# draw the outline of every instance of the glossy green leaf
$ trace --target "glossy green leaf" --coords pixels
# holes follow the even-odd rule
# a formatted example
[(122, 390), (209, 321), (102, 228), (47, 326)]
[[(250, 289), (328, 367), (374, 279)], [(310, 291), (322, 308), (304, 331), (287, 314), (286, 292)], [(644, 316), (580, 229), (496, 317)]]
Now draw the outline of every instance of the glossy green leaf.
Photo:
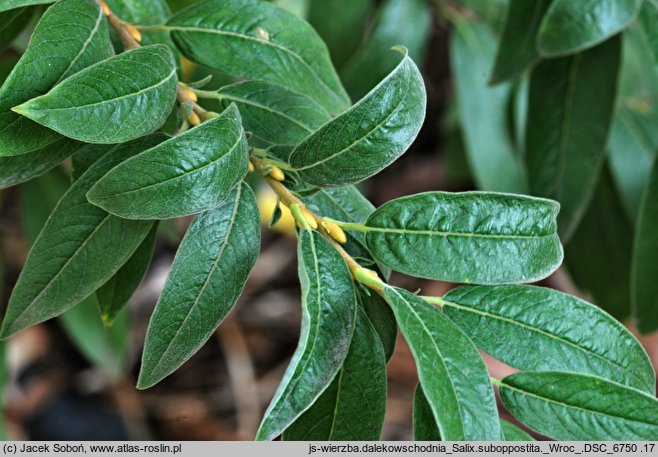
[(161, 135), (154, 135), (143, 139), (117, 146), (92, 167), (66, 192), (57, 205), (30, 251), (27, 260), (10, 298), (6, 314), (2, 325), (1, 336), (5, 338), (29, 326), (46, 320), (60, 314), (81, 301), (103, 284), (127, 261), (148, 233), (152, 225), (152, 221), (130, 221), (113, 216), (88, 202), (85, 196), (90, 187), (113, 166), (138, 152), (154, 145), (163, 139)]
[(520, 0), (510, 0), (502, 37), (499, 44), (490, 80), (494, 84), (516, 77), (539, 60), (539, 55), (536, 46), (536, 39), (540, 24), (549, 6), (553, 0), (538, 0), (534, 1)]
[(86, 67), (109, 57), (113, 54), (108, 32), (108, 27), (101, 10), (95, 0), (62, 0), (51, 7), (45, 12), (32, 35), (29, 46), (0, 89), (0, 156), (18, 155), (38, 150), (60, 138), (58, 134), (11, 111), (13, 107), (45, 93), (59, 82)]
[(302, 291), (302, 325), (298, 347), (266, 412), (256, 435), (256, 440), (272, 440), (279, 435), (304, 413), (329, 386), (340, 369), (347, 354), (354, 330), (358, 306), (351, 274), (344, 260), (331, 244), (316, 232), (302, 228), (298, 236), (298, 268)]
[(327, 45), (334, 65), (339, 69), (352, 56), (363, 39), (373, 6), (371, 0), (351, 0), (347, 3), (343, 0), (310, 0), (308, 15), (309, 22)]
[(417, 277), (455, 282), (483, 284), (533, 282), (548, 276), (561, 264), (563, 252), (556, 230), (556, 221), (559, 205), (552, 201), (517, 195), (474, 192), (459, 193), (427, 192), (390, 201), (378, 208), (365, 222), (367, 246), (375, 259), (397, 271)]
[[(429, 4), (424, 0), (384, 0), (376, 14), (376, 23), (372, 32), (365, 42), (349, 60), (341, 70), (341, 76), (351, 96), (355, 99), (359, 99), (365, 95), (392, 71), (398, 63), (397, 57), (389, 51), (391, 47), (401, 45), (407, 48), (412, 59), (420, 64), (424, 61), (424, 53), (430, 34), (432, 13)], [(348, 31), (343, 28), (343, 35)]]
[(127, 262), (116, 272), (114, 276), (96, 291), (96, 297), (100, 310), (102, 322), (108, 327), (113, 325), (119, 313), (124, 307), (142, 281), (150, 265), (155, 245), (158, 224), (155, 223), (147, 236), (142, 242)]
[(416, 137), (424, 120), (426, 99), (424, 84), (419, 70), (403, 49), (398, 49), (405, 53), (398, 66), (368, 94), (350, 109), (326, 124), (296, 147), (290, 158), (290, 163), (305, 181), (321, 187), (338, 187), (359, 182), (381, 171), (404, 153)]
[(4, 0), (0, 5), (0, 12), (7, 11), (25, 6), (47, 4), (52, 3), (56, 0)]
[(419, 441), (440, 441), (441, 439), (438, 427), (437, 427), (432, 410), (427, 400), (420, 384), (418, 384), (415, 390), (413, 402), (413, 430), (414, 440)]
[(145, 135), (154, 131), (164, 124), (175, 102), (177, 82), (175, 62), (172, 52), (165, 45), (152, 45), (128, 51), (88, 67), (61, 82), (46, 94), (28, 101), (12, 109), (13, 110), (68, 137), (86, 142), (107, 144), (125, 142)]
[(244, 183), (235, 188), (221, 205), (198, 215), (188, 230), (179, 248), (162, 293), (149, 323), (137, 387), (143, 389), (152, 386), (177, 369), (204, 344), (231, 310), (242, 292), (245, 283), (258, 255), (260, 243), (260, 227), (258, 211), (253, 191)]
[(494, 441), (500, 439), (501, 435), (495, 398), (486, 367), (476, 348), (466, 335), (442, 313), (418, 296), (402, 289), (386, 286), (383, 290), (384, 297), (393, 309), (398, 323), (415, 359), (420, 383), (431, 408), (441, 437), (449, 441), (473, 440), (480, 441)]
[(561, 56), (575, 53), (592, 47), (604, 41), (624, 29), (633, 21), (643, 0), (596, 0), (589, 2), (582, 2), (570, 0), (553, 0), (541, 24), (537, 40), (537, 45), (540, 53), (544, 56)]
[(607, 166), (604, 169), (593, 197), (580, 225), (565, 248), (565, 261), (570, 274), (581, 291), (589, 293), (596, 304), (621, 321), (630, 315), (630, 276), (633, 228), (625, 212)]
[(397, 325), (394, 314), (391, 309), (381, 296), (372, 292), (368, 293), (358, 288), (357, 293), (357, 298), (373, 326), (378, 334), (383, 347), (386, 361), (390, 360), (395, 349), (397, 337)]
[(25, 7), (24, 8), (16, 9), (5, 12), (0, 12), (0, 50), (5, 48), (25, 27), (30, 20), (34, 11), (31, 8)]
[(580, 441), (607, 440), (625, 441), (638, 440), (655, 440), (658, 436), (658, 400), (644, 393), (594, 376), (556, 372), (527, 372), (512, 375), (500, 381), (499, 392), (504, 405), (517, 419), (537, 432), (559, 440)]
[(654, 160), (652, 171), (640, 207), (636, 228), (633, 252), (631, 284), (632, 298), (631, 302), (634, 320), (641, 333), (649, 333), (658, 329), (658, 283), (656, 279), (656, 258), (658, 251), (658, 208), (658, 160)]
[(505, 441), (535, 441), (535, 439), (527, 433), (515, 425), (507, 421), (501, 419), (501, 427)]
[(59, 321), (70, 338), (84, 357), (115, 378), (119, 378), (125, 374), (126, 351), (129, 339), (128, 315), (126, 311), (120, 314), (112, 328), (105, 328), (100, 320), (98, 312), (98, 304), (96, 297), (92, 294), (78, 304), (61, 315)]
[(652, 113), (640, 113), (625, 107), (619, 107), (616, 112), (608, 143), (610, 164), (615, 183), (618, 186), (626, 214), (633, 220), (636, 220), (638, 213), (643, 193), (648, 181), (652, 164), (658, 150), (658, 135), (655, 126), (658, 121), (658, 108)]
[(65, 138), (61, 138), (39, 150), (17, 156), (0, 157), (0, 188), (7, 188), (23, 182), (28, 181), (45, 173), (82, 148), (83, 144), (76, 141)]
[(303, 413), (283, 434), (283, 439), (290, 441), (371, 441), (380, 439), (386, 407), (386, 397), (387, 383), (384, 352), (377, 333), (364, 312), (360, 310), (357, 314), (354, 332), (346, 358), (341, 368), (329, 386), (308, 410)]
[(236, 103), (240, 111), (245, 129), (265, 141), (274, 144), (296, 145), (330, 119), (329, 113), (313, 100), (306, 96), (295, 92), (280, 85), (262, 81), (246, 81), (222, 87), (218, 92), (219, 97), (223, 100)]
[(113, 169), (92, 188), (88, 195), (89, 201), (113, 214), (129, 219), (164, 219), (198, 213), (215, 207), (223, 201), (247, 173), (247, 142), (241, 125), (239, 111), (232, 105), (219, 116), (168, 140), (130, 159)]
[(605, 146), (613, 112), (620, 59), (620, 38), (616, 37), (601, 45), (572, 57), (547, 60), (538, 65), (532, 73), (529, 96), (529, 113), (527, 123), (525, 156), (531, 192), (536, 195), (554, 199), (560, 202), (561, 208), (558, 224), (560, 235), (566, 242), (576, 228), (592, 195), (605, 154)]
[(522, 164), (514, 149), (513, 140), (508, 129), (507, 109), (511, 86), (505, 85), (490, 87), (487, 80), (495, 55), (495, 39), (485, 24), (465, 23), (453, 31), (451, 43), (451, 62), (454, 75), (458, 113), (470, 168), (477, 184), (482, 190), (524, 193), (527, 187)]
[(516, 368), (541, 371), (556, 370), (589, 374), (612, 380), (653, 394), (655, 390), (655, 374), (648, 358), (641, 345), (624, 326), (600, 309), (576, 297), (552, 289), (529, 286), (499, 286), (493, 287), (463, 286), (449, 292), (444, 298), (444, 308), (447, 315), (471, 337), (477, 346), (494, 357)]
[(189, 7), (175, 15), (167, 24), (167, 29), (171, 30), (173, 39), (183, 54), (192, 61), (242, 78), (268, 81), (282, 85), (316, 100), (332, 114), (337, 114), (349, 107), (349, 100), (331, 63), (326, 46), (314, 30), (305, 22), (289, 12), (270, 4), (253, 0), (206, 0)]

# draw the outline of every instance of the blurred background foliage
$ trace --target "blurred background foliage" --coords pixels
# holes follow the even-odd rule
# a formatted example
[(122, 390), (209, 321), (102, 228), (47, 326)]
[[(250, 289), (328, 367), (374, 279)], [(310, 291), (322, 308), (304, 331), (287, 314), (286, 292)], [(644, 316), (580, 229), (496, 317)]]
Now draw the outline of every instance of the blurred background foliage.
[[(391, 71), (398, 58), (389, 48), (403, 43), (424, 72), (429, 98), (427, 120), (413, 148), (392, 167), (364, 184), (362, 190), (376, 204), (410, 193), (429, 190), (481, 190), (541, 194), (543, 149), (559, 127), (550, 123), (550, 109), (566, 109), (553, 95), (562, 93), (561, 81), (568, 81), (574, 62), (607, 61), (603, 67), (582, 65), (585, 78), (573, 97), (577, 104), (569, 115), (575, 137), (584, 132), (582, 145), (590, 157), (581, 164), (569, 164), (572, 182), (562, 192), (565, 266), (543, 284), (587, 298), (630, 326), (634, 247), (645, 194), (658, 145), (658, 5), (649, 0), (623, 29), (582, 49), (556, 50), (555, 44), (541, 42), (552, 58), (540, 57), (534, 38), (551, 1), (479, 0), (271, 0), (309, 21), (327, 44), (343, 83), (355, 102)], [(161, 222), (153, 261), (148, 275), (112, 328), (102, 327), (94, 295), (58, 318), (30, 329), (0, 345), (0, 382), (5, 386), (0, 437), (43, 439), (250, 439), (295, 347), (299, 330), (299, 303), (294, 264), (293, 223), (285, 213), (273, 230), (264, 230), (263, 252), (237, 308), (205, 347), (180, 370), (149, 391), (138, 392), (133, 388), (146, 325), (189, 219)], [(70, 162), (24, 184), (0, 192), (0, 229), (2, 233), (2, 287), (3, 307), (30, 246), (59, 198), (70, 185)], [(401, 338), (389, 367), (389, 397), (384, 439), (411, 439), (412, 393), (416, 380), (412, 357)], [(5, 79), (25, 47), (44, 5), (0, 13), (0, 81)], [(136, 25), (157, 25), (195, 0), (107, 0), (118, 16)], [(180, 77), (188, 83), (211, 77), (210, 90), (234, 82), (229, 76), (181, 60)], [(425, 295), (442, 294), (452, 285), (394, 275), (393, 282), (412, 290), (422, 288)], [(276, 198), (263, 189), (258, 192), (264, 228), (270, 220)], [(654, 332), (643, 339), (656, 366), (658, 338)], [(170, 42), (166, 32), (144, 32), (144, 43)], [(649, 334), (658, 326), (657, 311), (639, 324)], [(510, 368), (487, 358), (492, 373), (507, 374)], [(612, 105), (611, 123), (606, 121), (606, 98)]]

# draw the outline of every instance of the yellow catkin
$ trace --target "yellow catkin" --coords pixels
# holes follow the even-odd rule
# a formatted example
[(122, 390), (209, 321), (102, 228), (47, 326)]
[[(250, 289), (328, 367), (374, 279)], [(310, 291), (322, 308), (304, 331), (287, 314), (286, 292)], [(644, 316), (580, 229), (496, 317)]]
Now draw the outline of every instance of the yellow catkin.
[(324, 226), (327, 231), (332, 238), (336, 241), (341, 244), (345, 244), (347, 241), (346, 234), (339, 226), (332, 222), (324, 222)]
[(311, 229), (315, 230), (319, 227), (315, 218), (307, 209), (303, 208), (301, 208), (301, 213), (307, 223)]
[(254, 166), (250, 161), (248, 164), (248, 170), (250, 173), (255, 171)]
[(190, 125), (195, 126), (201, 124), (201, 120), (198, 115), (198, 114), (192, 111), (189, 115), (188, 117), (188, 121)]
[(135, 41), (140, 42), (141, 42), (142, 38), (142, 36), (138, 29), (134, 27), (135, 26), (129, 24), (125, 24), (125, 28)]
[(187, 98), (189, 98), (191, 101), (196, 102), (198, 101), (198, 98), (195, 92), (190, 88), (186, 86), (182, 86), (182, 90)]
[(273, 166), (269, 171), (269, 176), (278, 181), (284, 181), (285, 179), (285, 175), (281, 169), (275, 166)]

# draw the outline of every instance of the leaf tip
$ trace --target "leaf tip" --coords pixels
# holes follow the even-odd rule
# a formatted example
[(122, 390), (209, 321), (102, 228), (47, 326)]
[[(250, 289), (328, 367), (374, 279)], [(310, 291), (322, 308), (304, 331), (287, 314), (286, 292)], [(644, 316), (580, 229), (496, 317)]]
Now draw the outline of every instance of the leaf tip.
[(407, 55), (408, 57), (408, 49), (403, 45), (399, 44), (399, 45), (392, 46), (390, 49), (394, 51), (400, 52), (402, 54), (406, 57)]

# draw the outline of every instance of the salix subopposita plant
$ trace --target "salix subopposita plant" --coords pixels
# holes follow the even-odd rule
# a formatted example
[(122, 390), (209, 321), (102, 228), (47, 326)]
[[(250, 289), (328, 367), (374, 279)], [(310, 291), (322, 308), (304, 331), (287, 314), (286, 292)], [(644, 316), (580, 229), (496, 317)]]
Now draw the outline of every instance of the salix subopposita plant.
[[(655, 373), (644, 350), (629, 331), (604, 311), (576, 297), (550, 289), (524, 285), (547, 277), (562, 264), (563, 251), (558, 232), (558, 202), (520, 194), (485, 192), (428, 192), (396, 199), (374, 209), (354, 185), (378, 173), (402, 155), (415, 139), (425, 118), (426, 93), (421, 73), (405, 48), (397, 45), (385, 58), (397, 60), (380, 81), (353, 105), (331, 61), (326, 45), (308, 23), (271, 3), (254, 0), (203, 0), (171, 16), (164, 3), (135, 1), (131, 10), (121, 0), (60, 0), (43, 12), (27, 48), (0, 89), (0, 182), (6, 187), (34, 179), (72, 155), (72, 184), (60, 199), (34, 241), (23, 270), (13, 290), (0, 332), (4, 338), (62, 313), (91, 297), (98, 302), (101, 319), (110, 326), (141, 280), (151, 258), (158, 221), (193, 215), (149, 324), (137, 387), (149, 388), (176, 370), (206, 342), (235, 305), (259, 253), (260, 225), (256, 199), (245, 178), (253, 171), (277, 194), (279, 204), (289, 208), (297, 224), (298, 265), (302, 294), (302, 325), (299, 345), (257, 431), (256, 439), (371, 440), (380, 438), (386, 404), (386, 366), (399, 328), (412, 350), (420, 380), (414, 399), (414, 431), (417, 439), (472, 440), (530, 439), (523, 431), (500, 419), (494, 393), (495, 385), (506, 408), (521, 422), (540, 433), (559, 439), (657, 439), (658, 403), (655, 398)], [(391, 269), (417, 277), (465, 284), (442, 297), (424, 297), (386, 283)], [(239, 79), (217, 90), (204, 90), (204, 81), (187, 84), (179, 81), (179, 56)], [(478, 348), (521, 371), (503, 379), (490, 378)], [(582, 208), (569, 202), (563, 231), (570, 233)], [(0, 7), (1, 12), (48, 1), (6, 0)], [(510, 186), (523, 174), (515, 161), (502, 175)], [(539, 196), (550, 186), (529, 172), (532, 191)], [(492, 180), (489, 169), (474, 161), (478, 182)], [(537, 127), (529, 115), (527, 142), (539, 141)], [(568, 170), (558, 176), (565, 188), (578, 181)], [(597, 56), (584, 53), (580, 59), (590, 69)], [(607, 55), (618, 47), (613, 42), (597, 52)], [(174, 135), (161, 131), (168, 118)], [(541, 160), (535, 155), (527, 155), (529, 165)]]

